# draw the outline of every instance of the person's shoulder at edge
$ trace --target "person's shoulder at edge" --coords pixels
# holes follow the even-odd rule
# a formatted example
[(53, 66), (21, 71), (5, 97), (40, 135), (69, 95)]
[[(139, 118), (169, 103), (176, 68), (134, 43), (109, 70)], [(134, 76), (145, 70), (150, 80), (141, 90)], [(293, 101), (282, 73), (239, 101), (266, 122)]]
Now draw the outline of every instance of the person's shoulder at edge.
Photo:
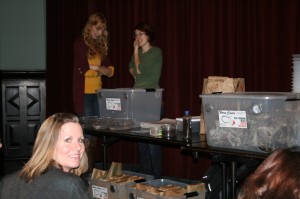
[[(53, 182), (53, 181), (58, 182), (62, 182), (66, 183), (84, 185), (84, 183), (82, 179), (78, 176), (75, 175), (71, 173), (67, 173), (57, 168), (53, 167), (48, 170), (48, 171), (41, 175), (35, 178), (34, 181), (36, 180), (39, 181), (43, 179), (46, 179)], [(20, 180), (19, 174), (20, 172), (20, 170), (6, 175), (5, 175), (1, 181), (0, 180), (0, 184), (1, 184), (14, 181), (16, 180)]]
[[(77, 199), (82, 199), (89, 198), (88, 188), (87, 184), (84, 183), (83, 179), (78, 176), (71, 173), (67, 173), (57, 168), (51, 168), (48, 173), (50, 174), (49, 176), (52, 176), (53, 181), (51, 182), (57, 182), (55, 183), (58, 188), (58, 191), (62, 189), (64, 190), (68, 190), (68, 198)], [(51, 181), (51, 177), (48, 178), (47, 180)]]
[(4, 175), (2, 179), (0, 179), (0, 184), (2, 184), (2, 182), (6, 182), (6, 180), (18, 177), (20, 172), (20, 170), (16, 171), (15, 171), (11, 173)]
[[(88, 188), (82, 179), (78, 176), (74, 174), (65, 172), (60, 169), (55, 167), (51, 167), (48, 171), (40, 176), (36, 179), (36, 183), (40, 183), (41, 185), (46, 184), (51, 184), (52, 188), (52, 190), (56, 190), (57, 193), (60, 193), (64, 195), (69, 198), (74, 198), (74, 199), (78, 198), (82, 199), (84, 198), (88, 198)], [(67, 192), (63, 191), (65, 190), (69, 190)]]
[[(35, 181), (34, 185), (35, 184), (39, 184), (43, 187), (47, 183), (51, 188), (48, 190), (56, 190), (53, 196), (60, 195), (62, 190), (68, 190), (67, 192), (63, 194), (65, 196), (69, 198), (76, 199), (85, 199), (89, 198), (88, 189), (87, 185), (84, 182), (80, 177), (75, 175), (71, 173), (67, 173), (57, 168), (53, 167), (54, 168), (50, 168), (47, 172), (36, 178), (33, 182)], [(1, 192), (6, 190), (8, 189), (12, 189), (21, 184), (25, 183), (24, 181), (20, 179), (19, 175), (20, 171), (18, 171), (5, 175), (4, 177), (0, 182), (0, 198), (1, 196)], [(47, 194), (47, 190), (43, 190), (46, 192)]]
[[(75, 175), (71, 173), (67, 173), (63, 171), (60, 169), (53, 167), (51, 167), (48, 171), (36, 178), (37, 179), (39, 179), (39, 177), (46, 177), (50, 179), (48, 180), (54, 179), (52, 178), (57, 178), (64, 181), (81, 181), (81, 179), (80, 177)], [(22, 171), (20, 170), (8, 174), (4, 176), (0, 182), (0, 183), (5, 182), (7, 181), (5, 180), (16, 178), (20, 178), (19, 175), (19, 173)]]
[(56, 178), (60, 180), (60, 181), (69, 182), (71, 183), (73, 180), (73, 182), (77, 182), (77, 181), (81, 183), (82, 181), (82, 179), (78, 176), (77, 176), (74, 174), (65, 172), (60, 169), (59, 169), (55, 167), (51, 167), (48, 172), (47, 172), (44, 174), (43, 175), (48, 178), (48, 177), (51, 178), (55, 179)]
[(19, 177), (19, 175), (20, 171), (16, 171), (5, 175), (0, 181), (0, 198), (4, 195), (2, 194), (6, 194), (5, 191), (10, 190), (17, 186), (17, 184), (21, 181)]
[(150, 52), (157, 53), (158, 54), (162, 54), (162, 49), (161, 48), (156, 46), (152, 46), (150, 50)]
[(156, 46), (152, 46), (151, 49), (159, 51), (162, 51), (160, 47)]

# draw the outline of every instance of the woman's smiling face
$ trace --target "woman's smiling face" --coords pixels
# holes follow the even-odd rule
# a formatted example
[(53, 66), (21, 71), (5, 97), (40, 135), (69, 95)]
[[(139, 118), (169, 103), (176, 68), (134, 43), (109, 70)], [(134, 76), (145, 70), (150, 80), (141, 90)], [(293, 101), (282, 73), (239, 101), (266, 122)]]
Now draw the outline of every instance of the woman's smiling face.
[(84, 138), (82, 128), (79, 123), (68, 122), (62, 126), (54, 151), (53, 158), (58, 164), (60, 164), (65, 172), (69, 172), (72, 169), (76, 168), (80, 166), (81, 159), (84, 153), (85, 149), (84, 142)]

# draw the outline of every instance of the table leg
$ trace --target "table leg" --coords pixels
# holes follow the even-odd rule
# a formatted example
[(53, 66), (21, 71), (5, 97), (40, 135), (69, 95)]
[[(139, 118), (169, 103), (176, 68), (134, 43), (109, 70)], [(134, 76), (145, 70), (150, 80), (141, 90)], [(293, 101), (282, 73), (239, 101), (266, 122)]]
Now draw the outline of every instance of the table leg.
[(106, 140), (106, 136), (103, 136), (103, 142), (102, 146), (103, 150), (103, 170), (106, 171), (107, 169), (107, 147)]
[(232, 171), (231, 173), (232, 177), (231, 175), (232, 183), (231, 181), (232, 185), (231, 183), (232, 191), (231, 189), (232, 194), (232, 198), (235, 199), (236, 197), (236, 162), (233, 161), (231, 164), (232, 164), (231, 167)]
[(226, 199), (227, 197), (227, 185), (226, 170), (226, 164), (225, 162), (221, 162), (222, 168), (222, 199)]
[(108, 151), (107, 151), (109, 146), (119, 141), (120, 139), (121, 138), (113, 137), (106, 137), (104, 134), (103, 136), (103, 142), (102, 146), (103, 150), (103, 170), (107, 170), (108, 165), (107, 164), (108, 155)]

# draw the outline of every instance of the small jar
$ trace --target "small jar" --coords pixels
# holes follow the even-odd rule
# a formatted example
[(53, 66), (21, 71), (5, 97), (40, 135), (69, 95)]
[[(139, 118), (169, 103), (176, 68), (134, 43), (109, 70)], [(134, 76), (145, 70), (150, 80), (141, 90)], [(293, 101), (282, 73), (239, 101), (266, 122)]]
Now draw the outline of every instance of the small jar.
[(161, 127), (160, 126), (158, 127), (151, 127), (150, 130), (150, 135), (153, 136), (158, 137), (162, 135)]
[(165, 138), (175, 138), (176, 136), (176, 125), (172, 124), (165, 124), (161, 126), (162, 133), (162, 137)]

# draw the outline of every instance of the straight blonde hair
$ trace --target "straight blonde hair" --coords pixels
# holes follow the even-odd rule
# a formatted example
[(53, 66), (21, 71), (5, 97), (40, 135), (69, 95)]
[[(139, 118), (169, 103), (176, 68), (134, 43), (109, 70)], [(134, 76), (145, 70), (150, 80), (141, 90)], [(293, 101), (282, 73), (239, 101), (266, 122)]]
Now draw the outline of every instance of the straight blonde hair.
[[(72, 114), (68, 113), (56, 113), (45, 120), (41, 126), (37, 134), (33, 149), (31, 158), (29, 160), (25, 165), (21, 171), (19, 176), (27, 182), (32, 180), (38, 176), (45, 172), (51, 167), (56, 167), (62, 169), (62, 167), (57, 162), (53, 160), (53, 155), (56, 144), (63, 125), (70, 122), (79, 123), (78, 117)], [(78, 168), (70, 170), (70, 173), (73, 173), (78, 176), (87, 171), (88, 167), (88, 160), (86, 152), (84, 152), (80, 165)]]

